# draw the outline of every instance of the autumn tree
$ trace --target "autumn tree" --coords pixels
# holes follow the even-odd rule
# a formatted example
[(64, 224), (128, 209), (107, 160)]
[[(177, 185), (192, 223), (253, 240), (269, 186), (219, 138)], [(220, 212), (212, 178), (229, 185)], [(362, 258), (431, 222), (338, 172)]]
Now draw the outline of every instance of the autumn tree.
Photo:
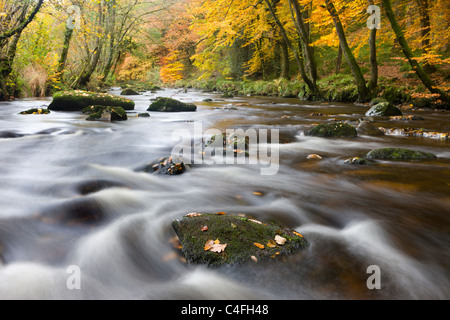
[(0, 18), (0, 86), (1, 84), (0, 100), (8, 100), (10, 95), (9, 90), (7, 85), (8, 77), (11, 74), (13, 62), (16, 55), (17, 45), (24, 29), (30, 24), (42, 6), (44, 1), (40, 0), (36, 3), (35, 1), (6, 1), (0, 1), (0, 8), (2, 11)]

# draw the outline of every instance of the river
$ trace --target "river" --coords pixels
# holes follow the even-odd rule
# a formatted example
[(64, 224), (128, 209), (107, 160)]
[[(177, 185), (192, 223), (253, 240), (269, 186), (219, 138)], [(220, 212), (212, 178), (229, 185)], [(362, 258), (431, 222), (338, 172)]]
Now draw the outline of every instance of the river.
[[(260, 97), (240, 97), (221, 99), (219, 94), (168, 89), (153, 94), (148, 92), (132, 98), (137, 104), (125, 122), (88, 122), (79, 112), (52, 112), (47, 115), (18, 115), (21, 110), (48, 105), (52, 99), (22, 99), (0, 104), (0, 299), (347, 299), (450, 299), (450, 141), (423, 137), (386, 136), (333, 139), (304, 136), (303, 131), (315, 124), (332, 119), (357, 121), (368, 108), (351, 104), (304, 102), (297, 99)], [(308, 248), (281, 261), (215, 268), (186, 264), (173, 244), (172, 221), (192, 212), (218, 212), (233, 214), (244, 213), (259, 219), (279, 222), (301, 233), (310, 242)], [(136, 169), (160, 157), (167, 156), (178, 142), (173, 132), (189, 132), (200, 123), (203, 129), (280, 129), (279, 164), (276, 174), (261, 175), (262, 164), (201, 164), (178, 176), (151, 175)], [(375, 147), (405, 147), (435, 153), (439, 159), (430, 161), (378, 161), (372, 166), (349, 165), (344, 162), (349, 157), (363, 155)], [(406, 111), (425, 120), (400, 120), (376, 119), (376, 124), (386, 127), (413, 127), (442, 132), (450, 132), (450, 112), (428, 111)], [(191, 113), (151, 113), (151, 118), (138, 118), (133, 115), (145, 112), (154, 96), (169, 96), (198, 105), (198, 111)], [(312, 153), (321, 155), (322, 159), (306, 159)], [(370, 287), (369, 283), (378, 283), (379, 287)]]

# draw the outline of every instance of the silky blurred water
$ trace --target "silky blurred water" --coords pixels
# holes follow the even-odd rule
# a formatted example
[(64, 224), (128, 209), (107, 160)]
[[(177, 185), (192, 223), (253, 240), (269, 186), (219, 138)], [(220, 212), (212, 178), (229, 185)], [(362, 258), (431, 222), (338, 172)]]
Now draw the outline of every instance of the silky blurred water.
[[(307, 103), (294, 99), (259, 97), (239, 97), (221, 100), (220, 94), (166, 89), (155, 94), (147, 92), (134, 97), (136, 108), (124, 123), (86, 122), (83, 114), (75, 112), (53, 112), (48, 115), (18, 115), (20, 111), (34, 107), (48, 106), (51, 99), (24, 99), (0, 104), (0, 299), (449, 299), (450, 171), (450, 142), (436, 139), (393, 136), (374, 137), (360, 136), (354, 139), (330, 139), (305, 136), (302, 131), (318, 123), (332, 119), (357, 121), (368, 108), (349, 104)], [(173, 246), (171, 222), (190, 212), (244, 213), (259, 219), (279, 222), (303, 234), (310, 244), (307, 249), (282, 261), (215, 268), (186, 264)], [(178, 130), (192, 131), (195, 123), (205, 129), (280, 129), (279, 169), (276, 175), (261, 175), (261, 164), (225, 165), (194, 165), (190, 171), (178, 176), (160, 176), (136, 171), (140, 166), (169, 154), (178, 141), (171, 136)], [(343, 163), (348, 157), (363, 155), (373, 148), (399, 146), (432, 152), (438, 156), (437, 160), (425, 162), (378, 161), (375, 166), (356, 166)], [(430, 111), (409, 111), (426, 119), (419, 122), (383, 119), (377, 119), (377, 124), (387, 127), (420, 127), (427, 130), (450, 131), (449, 112)], [(196, 113), (151, 113), (151, 118), (135, 118), (136, 113), (145, 112), (154, 96), (169, 96), (198, 105)], [(368, 289), (368, 266), (379, 266), (381, 289)], [(73, 274), (69, 266), (80, 268), (80, 288), (69, 289)], [(321, 154), (322, 160), (306, 159), (310, 153)], [(196, 143), (203, 137), (192, 136)], [(214, 102), (203, 102), (211, 97)], [(85, 189), (94, 185), (100, 188)]]

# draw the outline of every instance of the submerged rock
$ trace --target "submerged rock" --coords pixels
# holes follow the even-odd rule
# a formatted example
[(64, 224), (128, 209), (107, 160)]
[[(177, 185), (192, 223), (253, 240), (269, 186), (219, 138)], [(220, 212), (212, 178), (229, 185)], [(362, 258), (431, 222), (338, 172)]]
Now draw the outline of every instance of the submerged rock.
[(245, 156), (249, 156), (249, 148), (250, 140), (248, 136), (240, 135), (236, 133), (234, 134), (227, 135), (225, 133), (213, 136), (205, 142), (204, 147), (207, 148), (214, 148), (214, 153), (222, 148), (223, 152), (223, 155), (226, 155), (228, 151), (236, 156), (240, 154), (244, 154)]
[(92, 121), (124, 121), (128, 119), (126, 111), (122, 107), (101, 106), (98, 105), (94, 106), (90, 106), (83, 109), (82, 112), (89, 115), (85, 120)]
[(295, 231), (272, 223), (264, 223), (250, 218), (228, 215), (222, 212), (214, 214), (206, 214), (192, 213), (180, 220), (173, 221), (172, 226), (179, 239), (182, 249), (182, 253), (188, 263), (197, 264), (205, 264), (211, 266), (216, 266), (230, 264), (237, 264), (247, 262), (274, 259), (293, 254), (307, 247), (308, 243), (302, 235)]
[(168, 112), (193, 112), (197, 110), (197, 106), (193, 104), (189, 104), (170, 98), (169, 98), (162, 97), (157, 100), (151, 104), (147, 111)]
[(33, 108), (28, 110), (20, 112), (19, 114), (23, 115), (38, 114), (49, 114), (50, 112), (51, 111), (45, 108)]
[(347, 159), (343, 162), (346, 164), (359, 165), (372, 165), (373, 163), (373, 162), (367, 159), (358, 157), (353, 157), (351, 158)]
[(401, 110), (390, 103), (388, 102), (381, 102), (371, 107), (365, 114), (367, 116), (401, 116), (402, 114)]
[(81, 111), (85, 108), (90, 106), (97, 105), (115, 107), (120, 107), (126, 110), (133, 110), (135, 106), (134, 101), (126, 99), (122, 97), (106, 93), (100, 93), (77, 90), (73, 91), (63, 91), (57, 92), (53, 95), (53, 99), (48, 108), (49, 110), (66, 111)]
[(136, 170), (154, 174), (165, 175), (179, 175), (185, 172), (191, 168), (184, 163), (182, 159), (178, 157), (171, 156), (163, 157), (155, 161), (149, 163), (140, 168)]
[(351, 125), (347, 123), (341, 122), (334, 122), (332, 123), (323, 123), (316, 126), (307, 132), (306, 134), (311, 136), (328, 137), (357, 137), (357, 132), (356, 128)]
[(356, 129), (359, 135), (378, 136), (384, 135), (384, 132), (381, 130), (376, 126), (369, 121), (365, 120), (362, 120)]
[(366, 157), (370, 159), (391, 160), (424, 160), (437, 159), (437, 156), (431, 153), (420, 151), (413, 150), (402, 148), (380, 148), (372, 150), (368, 153), (367, 153)]

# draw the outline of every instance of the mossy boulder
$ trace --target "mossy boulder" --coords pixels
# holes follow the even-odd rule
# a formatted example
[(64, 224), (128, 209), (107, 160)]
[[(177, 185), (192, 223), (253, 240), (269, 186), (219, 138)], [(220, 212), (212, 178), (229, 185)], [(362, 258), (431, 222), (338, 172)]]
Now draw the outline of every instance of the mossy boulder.
[(125, 96), (132, 95), (138, 95), (140, 94), (136, 91), (130, 88), (125, 88), (127, 89), (122, 90), (121, 95), (127, 95)]
[(161, 175), (179, 175), (185, 172), (191, 168), (184, 163), (182, 159), (178, 157), (172, 156), (166, 156), (168, 157), (163, 157), (149, 163), (137, 169), (137, 171), (141, 171), (154, 174)]
[(211, 266), (216, 266), (274, 259), (293, 254), (307, 247), (308, 243), (302, 235), (293, 230), (276, 224), (260, 222), (246, 217), (227, 215), (222, 212), (205, 214), (192, 213), (180, 220), (173, 221), (172, 226), (179, 239), (182, 249), (182, 253), (188, 263), (197, 264), (205, 264)]
[(126, 110), (133, 110), (135, 106), (134, 101), (126, 99), (122, 97), (106, 93), (100, 93), (78, 90), (73, 91), (63, 91), (57, 92), (53, 95), (53, 99), (48, 108), (49, 110), (66, 111), (81, 111), (85, 108), (90, 106), (97, 105), (115, 107), (120, 107)]
[(329, 137), (357, 137), (357, 131), (355, 127), (347, 123), (341, 122), (334, 122), (330, 123), (326, 122), (328, 123), (323, 123), (316, 126), (310, 130), (305, 133), (310, 136)]
[(381, 102), (371, 107), (365, 114), (367, 116), (395, 116), (402, 115), (402, 114), (401, 110), (390, 103), (388, 102)]
[(413, 150), (402, 148), (380, 148), (378, 149), (374, 149), (367, 153), (366, 158), (372, 159), (389, 160), (428, 160), (437, 159), (437, 156), (431, 153), (420, 151)]
[(39, 114), (49, 114), (50, 112), (51, 111), (45, 108), (33, 108), (28, 110), (20, 112), (19, 114), (22, 115)]
[(197, 106), (179, 101), (175, 99), (163, 97), (162, 97), (154, 101), (147, 110), (148, 111), (163, 112), (193, 112), (197, 110)]
[(122, 107), (118, 107), (96, 105), (94, 106), (90, 106), (83, 109), (82, 112), (89, 115), (85, 120), (92, 121), (124, 121), (128, 119), (126, 111)]

